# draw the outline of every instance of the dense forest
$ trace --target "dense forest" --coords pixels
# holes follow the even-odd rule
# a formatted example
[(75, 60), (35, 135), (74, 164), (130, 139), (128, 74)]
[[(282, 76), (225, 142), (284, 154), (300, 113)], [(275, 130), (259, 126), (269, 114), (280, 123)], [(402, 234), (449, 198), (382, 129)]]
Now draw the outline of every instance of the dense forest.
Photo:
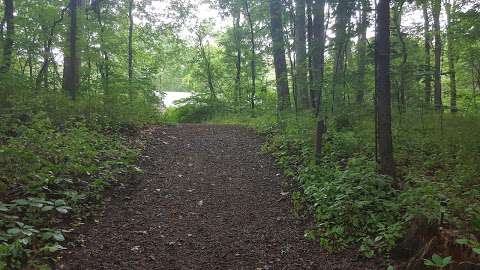
[[(480, 3), (475, 0), (207, 0), (203, 1), (91, 0), (2, 0), (0, 13), (0, 269), (53, 269), (73, 239), (69, 234), (85, 223), (96, 223), (93, 212), (110, 203), (104, 197), (107, 190), (123, 187), (125, 180), (147, 174), (137, 163), (149, 146), (139, 134), (150, 127), (186, 123), (245, 126), (253, 128), (266, 139), (261, 152), (274, 156), (278, 167), (293, 181), (284, 187), (290, 194), (292, 214), (297, 221), (314, 220), (303, 236), (331, 254), (355, 249), (364, 260), (381, 260), (383, 269), (480, 269), (480, 103), (480, 11)], [(178, 101), (175, 107), (164, 108), (163, 101), (167, 91), (191, 92), (191, 97)]]

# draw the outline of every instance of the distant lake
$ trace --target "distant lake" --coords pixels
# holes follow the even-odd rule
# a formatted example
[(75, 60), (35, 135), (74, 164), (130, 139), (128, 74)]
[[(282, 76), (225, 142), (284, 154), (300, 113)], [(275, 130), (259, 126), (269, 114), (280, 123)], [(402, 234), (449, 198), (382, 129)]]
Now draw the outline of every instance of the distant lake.
[(192, 96), (192, 93), (188, 92), (165, 92), (165, 94), (163, 102), (166, 108), (167, 107), (175, 107), (176, 105), (174, 103), (179, 100), (187, 98)]

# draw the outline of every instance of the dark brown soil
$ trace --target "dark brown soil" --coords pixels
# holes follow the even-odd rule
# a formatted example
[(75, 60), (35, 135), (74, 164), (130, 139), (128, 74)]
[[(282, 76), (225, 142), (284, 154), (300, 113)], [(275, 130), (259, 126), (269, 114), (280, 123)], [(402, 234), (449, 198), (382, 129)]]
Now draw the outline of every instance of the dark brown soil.
[(329, 254), (321, 249), (318, 243), (305, 240), (304, 233), (307, 227), (292, 217), (290, 196), (282, 192), (281, 186), (286, 180), (275, 166), (272, 158), (259, 152), (264, 139), (251, 130), (233, 126), (191, 125), (155, 128), (148, 141), (140, 166), (145, 172), (136, 185), (115, 192), (97, 221), (86, 225), (76, 233), (78, 247), (66, 251), (58, 269), (123, 269), (127, 270), (174, 269), (290, 269), (385, 269), (362, 259), (354, 252), (342, 254)]

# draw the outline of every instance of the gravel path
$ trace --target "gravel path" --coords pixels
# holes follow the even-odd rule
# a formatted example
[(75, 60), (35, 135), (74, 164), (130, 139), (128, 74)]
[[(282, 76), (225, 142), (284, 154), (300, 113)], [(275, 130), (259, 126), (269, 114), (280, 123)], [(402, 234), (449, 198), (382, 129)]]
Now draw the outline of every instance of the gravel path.
[(373, 262), (365, 262), (356, 253), (330, 254), (322, 251), (318, 243), (307, 241), (303, 236), (306, 228), (292, 217), (290, 197), (281, 190), (282, 182), (286, 181), (275, 166), (272, 158), (259, 152), (263, 139), (253, 131), (245, 128), (232, 126), (194, 125), (182, 125), (155, 128), (149, 138), (140, 166), (145, 172), (136, 185), (114, 192), (103, 213), (96, 222), (84, 226), (76, 232), (77, 247), (66, 252), (57, 269), (89, 269), (93, 270), (108, 269), (140, 270), (161, 269), (169, 270), (198, 269), (283, 269), (287, 270), (304, 269), (385, 269), (376, 267)]

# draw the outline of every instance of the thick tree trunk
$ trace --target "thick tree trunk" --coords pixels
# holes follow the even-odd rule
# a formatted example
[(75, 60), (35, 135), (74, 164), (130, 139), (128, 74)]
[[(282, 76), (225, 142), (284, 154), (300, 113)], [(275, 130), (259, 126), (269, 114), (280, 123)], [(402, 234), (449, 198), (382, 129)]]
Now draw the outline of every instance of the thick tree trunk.
[(455, 8), (455, 0), (453, 2), (453, 6), (450, 2), (450, 0), (448, 0), (446, 4), (447, 23), (447, 42), (448, 58), (449, 64), (450, 86), (450, 94), (451, 98), (450, 103), (451, 101), (450, 108), (451, 112), (454, 113), (458, 111), (457, 104), (457, 97), (456, 76), (456, 67), (455, 69), (456, 55), (454, 49), (454, 35), (452, 27), (453, 22), (452, 18), (452, 14)]
[(434, 22), (435, 42), (435, 58), (434, 81), (434, 94), (435, 110), (439, 111), (443, 110), (442, 94), (441, 75), (441, 69), (442, 47), (441, 31), (440, 22), (441, 4), (441, 0), (432, 0), (432, 10)]
[(251, 52), (251, 70), (252, 88), (250, 100), (251, 105), (252, 115), (255, 115), (255, 110), (256, 88), (256, 52), (255, 35), (252, 17), (250, 11), (249, 3), (248, 1), (250, 0), (245, 0), (245, 11), (246, 15), (249, 25), (250, 34)]
[(310, 108), (309, 94), (308, 89), (307, 72), (307, 68), (306, 39), (306, 19), (305, 10), (306, 4), (305, 0), (296, 0), (295, 13), (295, 43), (296, 65), (296, 86), (297, 98), (299, 109), (306, 109)]
[(368, 13), (370, 9), (370, 0), (362, 0), (361, 6), (360, 17), (359, 28), (358, 53), (358, 83), (356, 89), (356, 102), (359, 106), (364, 103), (364, 98), (366, 86), (366, 76), (367, 54), (367, 39), (368, 17)]
[(78, 45), (79, 25), (79, 11), (82, 7), (83, 0), (70, 0), (69, 6), (70, 16), (70, 22), (68, 34), (67, 39), (67, 47), (64, 56), (64, 62), (63, 87), (67, 94), (71, 100), (75, 100), (80, 84), (80, 69), (81, 65), (80, 50)]
[(377, 23), (376, 36), (375, 55), (376, 71), (375, 75), (376, 79), (376, 103), (378, 147), (380, 160), (380, 173), (395, 177), (395, 167), (393, 155), (393, 147), (391, 123), (391, 107), (390, 84), (390, 0), (379, 0), (377, 8)]
[(324, 76), (325, 48), (325, 31), (325, 0), (315, 0), (313, 7), (313, 13), (314, 17), (313, 26), (312, 59), (313, 86), (315, 95), (315, 100), (314, 100), (316, 111), (316, 115), (318, 116), (321, 110), (322, 100), (324, 85)]
[(14, 42), (15, 27), (14, 22), (14, 0), (4, 0), (4, 18), (6, 25), (6, 34), (5, 39), (3, 43), (3, 49), (2, 62), (0, 68), (0, 73), (9, 73), (12, 63), (12, 58)]
[(270, 0), (271, 29), (274, 62), (276, 78), (276, 83), (278, 102), (277, 106), (279, 111), (284, 111), (289, 109), (291, 105), (290, 100), (288, 80), (288, 74), (286, 61), (285, 54), (285, 46), (283, 29), (282, 14), (282, 5), (280, 0)]
[(424, 100), (425, 104), (430, 105), (431, 103), (432, 82), (431, 67), (431, 41), (430, 26), (428, 8), (428, 4), (424, 3), (422, 6), (424, 19), (424, 52), (425, 56), (424, 65), (424, 71), (425, 75), (424, 82)]

